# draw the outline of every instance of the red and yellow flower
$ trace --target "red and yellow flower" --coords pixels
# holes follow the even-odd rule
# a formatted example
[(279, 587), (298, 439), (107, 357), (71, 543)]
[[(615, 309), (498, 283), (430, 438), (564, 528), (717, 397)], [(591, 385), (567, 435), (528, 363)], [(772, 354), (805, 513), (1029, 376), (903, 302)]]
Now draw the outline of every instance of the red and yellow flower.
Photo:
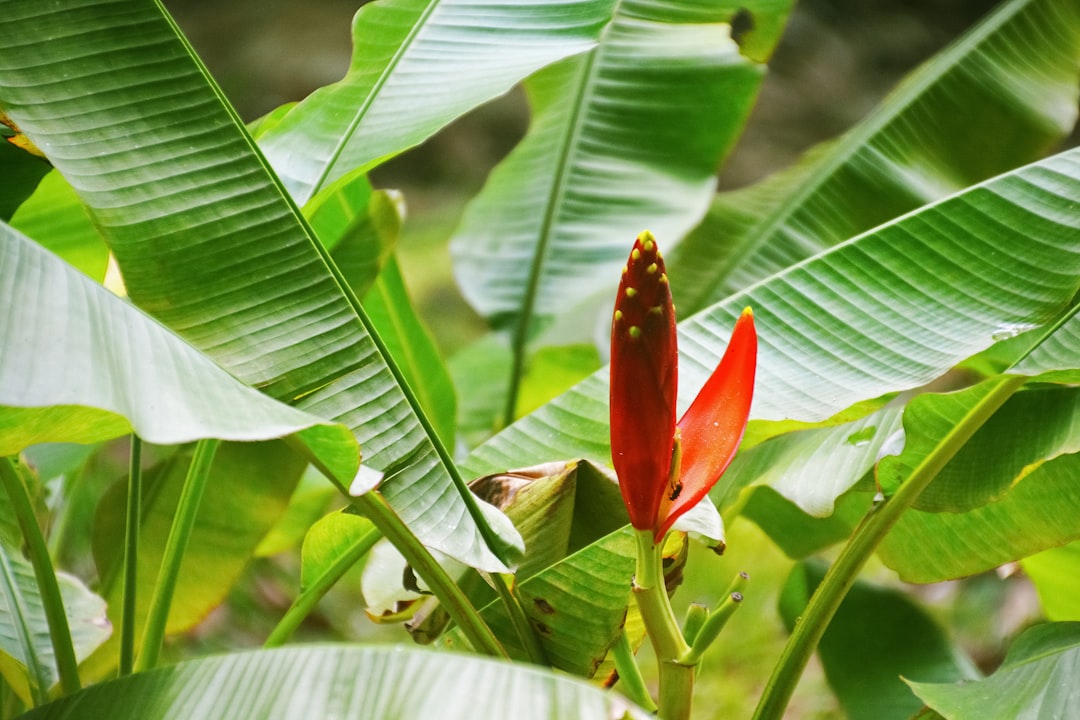
[(756, 366), (757, 341), (752, 311), (747, 307), (738, 319), (723, 358), (681, 419), (676, 423), (677, 353), (674, 306), (662, 256), (653, 235), (646, 230), (637, 238), (623, 273), (616, 300), (612, 329), (610, 378), (610, 417), (612, 458), (632, 526), (640, 530), (651, 529), (658, 544), (675, 521), (706, 495), (729, 465), (743, 436), (751, 404)]

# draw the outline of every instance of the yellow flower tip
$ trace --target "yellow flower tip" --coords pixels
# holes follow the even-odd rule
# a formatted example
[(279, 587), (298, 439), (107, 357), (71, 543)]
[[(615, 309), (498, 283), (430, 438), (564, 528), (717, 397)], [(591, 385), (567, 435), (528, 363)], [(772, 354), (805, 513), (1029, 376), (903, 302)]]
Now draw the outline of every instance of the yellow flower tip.
[(646, 269), (647, 273), (651, 274), (655, 274), (658, 269), (657, 263), (651, 263)]
[(614, 315), (614, 321), (617, 322), (621, 321), (623, 317), (623, 314), (621, 310), (615, 310)]
[(648, 252), (653, 252), (655, 248), (655, 236), (648, 230), (644, 230), (639, 234), (638, 239), (642, 246), (642, 249)]
[(668, 284), (668, 278), (665, 272), (660, 277), (658, 282), (661, 284)]
[(640, 258), (640, 251), (636, 248), (634, 248), (631, 253), (631, 259), (635, 261), (639, 260)]
[(631, 326), (628, 331), (629, 336), (634, 339), (638, 339), (642, 334), (641, 329), (637, 326)]
[(637, 290), (632, 287), (627, 287), (625, 290), (625, 294), (627, 298), (634, 298), (637, 294)]
[(746, 316), (753, 317), (753, 311), (751, 307), (750, 306), (746, 306), (742, 311), (741, 315)]
[(665, 309), (663, 305), (657, 305), (650, 308), (649, 312), (654, 314), (663, 315)]

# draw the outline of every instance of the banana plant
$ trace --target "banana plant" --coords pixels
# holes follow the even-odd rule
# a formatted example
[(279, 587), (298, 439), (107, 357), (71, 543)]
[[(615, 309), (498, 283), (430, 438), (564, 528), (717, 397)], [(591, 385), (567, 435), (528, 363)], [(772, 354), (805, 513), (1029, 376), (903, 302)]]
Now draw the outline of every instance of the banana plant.
[[(833, 546), (830, 567), (808, 559), (793, 570), (780, 598), (789, 636), (742, 712), (781, 718), (814, 651), (850, 717), (909, 717), (925, 704), (944, 717), (1059, 712), (1068, 699), (1044, 690), (1074, 659), (1076, 608), (1069, 591), (1080, 533), (1076, 488), (1080, 258), (1080, 150), (1058, 147), (1076, 122), (1080, 62), (1080, 12), (1069, 0), (1010, 0), (911, 74), (859, 125), (754, 187), (716, 193), (715, 173), (742, 132), (791, 8), (790, 2), (377, 0), (359, 8), (351, 29), (354, 51), (345, 78), (246, 126), (159, 0), (0, 1), (0, 481), (0, 716), (48, 719), (93, 711), (119, 717), (353, 716), (528, 717), (708, 717), (691, 688), (707, 689), (711, 660), (738, 653), (739, 641), (719, 631), (758, 589), (741, 574), (678, 622), (668, 595), (697, 572), (695, 536), (722, 551), (725, 522), (748, 517), (784, 553), (801, 560)], [(529, 132), (469, 204), (449, 245), (459, 287), (491, 329), (448, 368), (412, 302), (396, 246), (404, 217), (402, 197), (366, 174), (520, 83), (532, 107)], [(985, 678), (912, 596), (879, 584), (882, 572), (915, 584), (957, 579), (1021, 561), (1053, 621), (1020, 636), (999, 671)], [(338, 596), (365, 608), (352, 580), (365, 562), (364, 593), (395, 598), (388, 619), (406, 620), (414, 638), (467, 654), (343, 642), (279, 646), (320, 626), (304, 622)], [(238, 609), (244, 589), (299, 565), (293, 596), (273, 606), (263, 649), (206, 656), (193, 637), (230, 641), (213, 620)], [(657, 697), (635, 654), (648, 641), (663, 660)], [(569, 366), (580, 383), (545, 395), (544, 368)], [(877, 622), (911, 629), (851, 648)], [(733, 542), (730, 551), (753, 574), (753, 556)], [(1009, 705), (986, 705), (988, 690), (1015, 697)], [(875, 554), (885, 568), (871, 577), (863, 569)], [(275, 565), (268, 548), (293, 554)]]

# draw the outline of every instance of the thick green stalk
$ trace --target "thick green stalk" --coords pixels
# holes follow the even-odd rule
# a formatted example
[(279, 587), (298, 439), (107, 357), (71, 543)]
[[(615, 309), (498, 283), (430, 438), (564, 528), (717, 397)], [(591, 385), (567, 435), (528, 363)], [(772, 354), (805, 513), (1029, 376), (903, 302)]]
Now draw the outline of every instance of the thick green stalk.
[(140, 651), (134, 666), (135, 671), (151, 670), (157, 663), (163, 643), (169, 613), (181, 565), (196, 518), (214, 456), (221, 442), (217, 439), (205, 439), (198, 442), (187, 474), (167, 541), (144, 629)]
[(659, 717), (665, 720), (686, 720), (690, 718), (696, 666), (683, 664), (680, 660), (690, 649), (679, 628), (670, 604), (662, 570), (662, 546), (654, 544), (652, 530), (634, 530), (637, 541), (637, 565), (633, 590), (648, 635), (657, 657), (659, 673)]
[(295, 631), (317, 604), (351, 567), (361, 560), (370, 550), (382, 535), (373, 527), (350, 546), (345, 553), (338, 557), (332, 565), (298, 596), (266, 639), (264, 647), (270, 648), (282, 645)]
[[(61, 691), (64, 695), (76, 692), (80, 689), (77, 662), (69, 626), (58, 582), (45, 541), (37, 522), (28, 492), (11, 459), (3, 457), (0, 461), (0, 477), (20, 526), (34, 572), (47, 622), (58, 671)], [(49, 688), (42, 687), (41, 692)]]
[(142, 442), (137, 435), (131, 434), (130, 457), (125, 528), (125, 539), (123, 563), (123, 584), (121, 614), (119, 668), (119, 677), (132, 673), (134, 664), (135, 629), (137, 584), (137, 557), (139, 537), (141, 494), (141, 456)]
[(1024, 383), (1027, 378), (1016, 376), (1001, 376), (997, 386), (984, 397), (913, 471), (892, 497), (883, 500), (867, 514), (815, 592), (790, 637), (759, 702), (754, 715), (755, 720), (781, 719), (805, 667), (838, 608), (866, 562), (891, 528), (955, 454), (972, 436)]
[(397, 549), (437, 597), (453, 621), (459, 626), (474, 649), (485, 654), (508, 659), (508, 655), (490, 628), (458, 586), (377, 491), (372, 491), (353, 499), (354, 506), (360, 510)]

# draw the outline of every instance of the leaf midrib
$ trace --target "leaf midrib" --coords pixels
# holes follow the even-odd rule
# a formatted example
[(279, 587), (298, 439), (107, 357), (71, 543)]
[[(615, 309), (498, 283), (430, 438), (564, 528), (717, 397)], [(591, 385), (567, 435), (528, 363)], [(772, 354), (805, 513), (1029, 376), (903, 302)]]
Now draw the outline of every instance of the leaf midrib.
[(734, 248), (729, 255), (733, 260), (723, 265), (710, 283), (702, 283), (700, 292), (687, 303), (698, 309), (707, 300), (710, 289), (722, 285), (753, 258), (766, 239), (774, 236), (792, 216), (801, 211), (806, 201), (834, 176), (836, 172), (854, 156), (870, 146), (870, 140), (903, 113), (931, 87), (958, 67), (960, 61), (1036, 0), (1018, 0), (1012, 5), (1001, 9), (983, 20), (955, 43), (936, 55), (893, 91), (892, 98), (839, 138), (833, 148), (809, 175), (808, 181), (797, 184), (797, 189), (776, 209), (739, 236)]
[(593, 96), (596, 76), (601, 65), (600, 59), (605, 48), (605, 42), (612, 28), (617, 22), (623, 0), (619, 0), (613, 9), (612, 20), (601, 33), (596, 47), (583, 56), (586, 65), (580, 76), (579, 90), (575, 95), (571, 112), (572, 122), (564, 135), (547, 201), (545, 205), (523, 297), (519, 320), (512, 342), (512, 363), (511, 376), (503, 418), (507, 425), (514, 420), (523, 371), (527, 344), (532, 323), (540, 281), (549, 252), (552, 230), (568, 186), (568, 170), (571, 165), (571, 158), (576, 155), (585, 122), (582, 110)]

